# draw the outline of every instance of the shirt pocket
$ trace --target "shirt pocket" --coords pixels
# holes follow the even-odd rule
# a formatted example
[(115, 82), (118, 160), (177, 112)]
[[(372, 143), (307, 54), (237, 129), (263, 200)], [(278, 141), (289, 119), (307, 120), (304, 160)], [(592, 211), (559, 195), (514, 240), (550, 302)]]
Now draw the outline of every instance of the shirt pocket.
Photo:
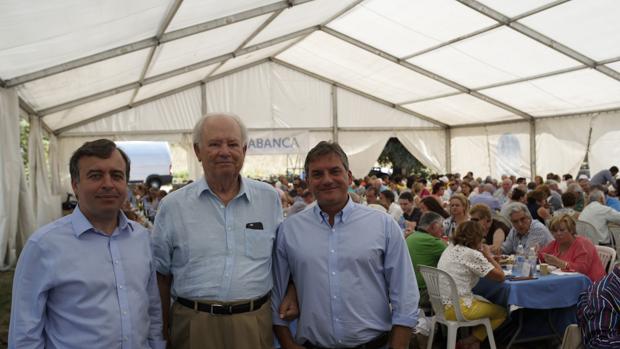
[(245, 252), (247, 257), (254, 259), (261, 259), (270, 258), (272, 253), (273, 244), (274, 238), (274, 232), (268, 230), (258, 229), (253, 229), (245, 228)]

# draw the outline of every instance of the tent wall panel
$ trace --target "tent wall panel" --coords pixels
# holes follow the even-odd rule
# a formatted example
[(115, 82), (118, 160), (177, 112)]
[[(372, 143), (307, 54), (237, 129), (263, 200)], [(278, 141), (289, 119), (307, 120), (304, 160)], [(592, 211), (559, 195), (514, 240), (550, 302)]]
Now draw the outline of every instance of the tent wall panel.
[(589, 133), (591, 122), (591, 117), (590, 116), (580, 117), (556, 119), (545, 119), (536, 121), (536, 155), (537, 159), (536, 163), (537, 173), (542, 176), (550, 172), (562, 175), (566, 173), (572, 174), (576, 176), (586, 154)]
[(620, 166), (620, 112), (616, 112), (597, 115), (592, 121), (592, 129), (590, 149), (588, 155), (590, 170), (592, 175), (603, 169), (607, 169), (614, 165)]

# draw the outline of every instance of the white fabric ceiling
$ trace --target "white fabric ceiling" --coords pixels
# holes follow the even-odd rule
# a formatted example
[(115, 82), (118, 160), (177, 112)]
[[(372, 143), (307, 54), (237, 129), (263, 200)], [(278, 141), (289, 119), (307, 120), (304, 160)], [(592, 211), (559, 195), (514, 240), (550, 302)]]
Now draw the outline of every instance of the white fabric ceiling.
[(140, 101), (153, 101), (179, 88), (241, 69), (258, 61), (271, 58), (359, 92), (376, 97), (441, 126), (462, 126), (620, 108), (620, 22), (616, 20), (620, 3), (613, 0), (534, 1), (417, 0), (277, 1), (239, 0), (223, 2), (194, 0), (90, 1), (61, 0), (52, 2), (6, 0), (0, 3), (0, 78), (4, 87), (16, 87), (19, 95), (52, 131), (63, 132), (97, 115), (109, 116)]

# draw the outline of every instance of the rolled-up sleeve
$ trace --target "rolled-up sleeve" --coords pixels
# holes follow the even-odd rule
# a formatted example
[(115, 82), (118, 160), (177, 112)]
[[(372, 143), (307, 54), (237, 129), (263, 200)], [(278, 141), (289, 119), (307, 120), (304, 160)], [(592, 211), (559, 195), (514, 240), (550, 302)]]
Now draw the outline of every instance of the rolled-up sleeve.
[(392, 311), (392, 325), (397, 325), (414, 328), (417, 323), (418, 314), (419, 292), (413, 268), (405, 241), (399, 227), (395, 221), (390, 220), (386, 223), (387, 233), (385, 257), (384, 263), (385, 277), (387, 283)]

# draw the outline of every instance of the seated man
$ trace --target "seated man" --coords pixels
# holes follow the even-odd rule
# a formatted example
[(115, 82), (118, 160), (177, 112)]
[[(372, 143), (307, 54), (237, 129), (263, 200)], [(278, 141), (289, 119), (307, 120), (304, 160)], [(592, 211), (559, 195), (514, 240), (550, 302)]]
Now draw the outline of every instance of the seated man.
[(470, 202), (471, 206), (478, 204), (484, 204), (488, 206), (491, 210), (495, 211), (499, 211), (501, 207), (499, 200), (492, 195), (495, 191), (495, 187), (491, 184), (488, 183), (481, 186), (479, 190), (480, 190), (480, 194), (474, 196), (470, 198)]
[(605, 196), (603, 192), (597, 189), (595, 189), (590, 192), (589, 199), (589, 204), (584, 208), (579, 217), (580, 220), (587, 222), (593, 225), (596, 229), (598, 236), (594, 236), (595, 240), (600, 244), (606, 245), (611, 244), (611, 235), (607, 224), (611, 222), (620, 224), (620, 213), (605, 205)]
[(544, 224), (536, 220), (533, 220), (527, 206), (521, 203), (511, 203), (506, 208), (507, 214), (513, 226), (510, 230), (508, 236), (501, 247), (502, 253), (507, 254), (511, 254), (516, 252), (518, 245), (522, 245), (526, 250), (532, 247), (543, 247), (553, 240), (551, 233)]
[(586, 292), (581, 294), (577, 307), (578, 307), (577, 316), (580, 328), (582, 332), (583, 342), (587, 348), (620, 348), (620, 267), (616, 266), (612, 272), (599, 281), (591, 285)]
[(446, 247), (446, 243), (440, 238), (443, 234), (443, 217), (435, 212), (430, 211), (423, 214), (420, 219), (419, 224), (415, 232), (406, 239), (411, 259), (413, 265), (420, 294), (419, 307), (427, 313), (432, 309), (425, 282), (419, 271), (419, 265), (423, 265), (436, 267), (442, 253)]
[(380, 193), (380, 204), (386, 208), (388, 214), (390, 215), (398, 222), (402, 216), (403, 212), (399, 205), (395, 201), (395, 197), (394, 193), (390, 190), (385, 190)]
[(403, 218), (405, 227), (411, 227), (411, 229), (415, 229), (416, 225), (417, 225), (422, 214), (421, 210), (415, 206), (413, 193), (409, 192), (403, 192), (399, 197), (398, 202), (403, 212)]

